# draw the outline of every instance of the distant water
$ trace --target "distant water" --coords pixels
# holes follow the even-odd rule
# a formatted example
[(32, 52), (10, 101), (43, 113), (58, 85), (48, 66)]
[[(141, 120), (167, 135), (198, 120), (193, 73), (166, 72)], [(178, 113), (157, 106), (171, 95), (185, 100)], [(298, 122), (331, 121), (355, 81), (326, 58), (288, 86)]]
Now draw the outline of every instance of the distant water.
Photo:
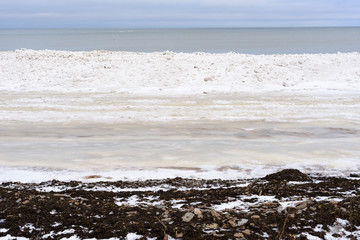
[(319, 53), (356, 52), (360, 52), (360, 28), (347, 28), (246, 28), (224, 29), (0, 29), (0, 50), (5, 51), (23, 48), (39, 50), (43, 49), (81, 51), (101, 50), (118, 51), (151, 52), (158, 51), (191, 52), (207, 52), (214, 53), (235, 52), (253, 54), (286, 54)]

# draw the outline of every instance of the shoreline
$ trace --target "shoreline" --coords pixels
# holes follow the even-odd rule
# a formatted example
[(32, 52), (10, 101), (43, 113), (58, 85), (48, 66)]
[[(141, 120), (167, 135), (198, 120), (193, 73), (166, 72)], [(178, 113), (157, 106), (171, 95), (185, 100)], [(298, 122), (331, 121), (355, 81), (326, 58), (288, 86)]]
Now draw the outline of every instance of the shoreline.
[(310, 166), (299, 163), (297, 164), (265, 165), (255, 164), (232, 166), (185, 167), (167, 167), (163, 166), (153, 167), (140, 167), (122, 168), (110, 170), (98, 169), (89, 170), (69, 168), (58, 169), (46, 167), (32, 167), (0, 166), (0, 183), (17, 182), (24, 184), (38, 184), (51, 181), (70, 182), (75, 181), (87, 183), (98, 182), (106, 182), (127, 181), (129, 182), (155, 180), (160, 180), (171, 178), (196, 179), (201, 181), (206, 180), (221, 179), (227, 181), (231, 181), (240, 179), (245, 180), (255, 179), (281, 170), (287, 168), (297, 169), (306, 174), (312, 177), (337, 178), (348, 178), (360, 172), (360, 168), (336, 169), (322, 165), (316, 165)]
[(251, 179), (223, 180), (217, 179), (207, 180), (176, 178), (169, 178), (161, 180), (103, 182), (51, 181), (39, 183), (1, 183), (0, 239), (19, 237), (32, 238), (36, 236), (45, 239), (89, 239), (93, 238), (100, 239), (184, 239), (355, 239), (360, 236), (360, 219), (358, 214), (360, 210), (360, 175), (354, 174), (346, 178), (336, 177), (310, 176), (293, 169), (287, 169), (261, 178)]

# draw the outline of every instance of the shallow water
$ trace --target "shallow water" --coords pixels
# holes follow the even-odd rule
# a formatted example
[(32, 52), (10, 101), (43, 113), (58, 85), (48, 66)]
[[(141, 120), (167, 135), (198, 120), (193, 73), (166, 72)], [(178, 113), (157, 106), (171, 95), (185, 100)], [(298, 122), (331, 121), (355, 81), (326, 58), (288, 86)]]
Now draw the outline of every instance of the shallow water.
[(208, 52), (215, 53), (234, 52), (255, 54), (326, 53), (349, 52), (360, 52), (358, 41), (360, 37), (360, 28), (352, 27), (345, 27), (341, 28), (259, 28), (199, 29), (0, 29), (0, 51), (24, 48), (40, 50), (44, 49), (81, 51), (100, 50), (146, 52), (162, 51), (187, 52)]

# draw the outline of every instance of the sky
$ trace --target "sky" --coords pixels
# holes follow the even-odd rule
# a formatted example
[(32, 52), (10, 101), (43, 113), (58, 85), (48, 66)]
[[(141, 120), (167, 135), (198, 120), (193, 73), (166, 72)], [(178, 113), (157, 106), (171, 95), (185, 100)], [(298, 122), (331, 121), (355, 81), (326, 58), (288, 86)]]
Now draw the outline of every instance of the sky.
[(301, 27), (344, 26), (360, 26), (360, 0), (0, 0), (0, 28), (146, 28), (189, 27)]

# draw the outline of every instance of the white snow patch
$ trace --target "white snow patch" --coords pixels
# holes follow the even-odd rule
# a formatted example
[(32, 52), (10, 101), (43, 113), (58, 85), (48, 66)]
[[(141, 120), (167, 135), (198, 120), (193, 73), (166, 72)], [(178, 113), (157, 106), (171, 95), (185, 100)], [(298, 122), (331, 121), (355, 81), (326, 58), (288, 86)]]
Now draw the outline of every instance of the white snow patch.
[(0, 236), (0, 240), (29, 240), (28, 238), (22, 237), (14, 237), (8, 234), (8, 235), (1, 237)]
[(128, 233), (126, 237), (126, 240), (135, 240), (139, 239), (143, 237), (142, 235), (139, 235), (135, 233)]

